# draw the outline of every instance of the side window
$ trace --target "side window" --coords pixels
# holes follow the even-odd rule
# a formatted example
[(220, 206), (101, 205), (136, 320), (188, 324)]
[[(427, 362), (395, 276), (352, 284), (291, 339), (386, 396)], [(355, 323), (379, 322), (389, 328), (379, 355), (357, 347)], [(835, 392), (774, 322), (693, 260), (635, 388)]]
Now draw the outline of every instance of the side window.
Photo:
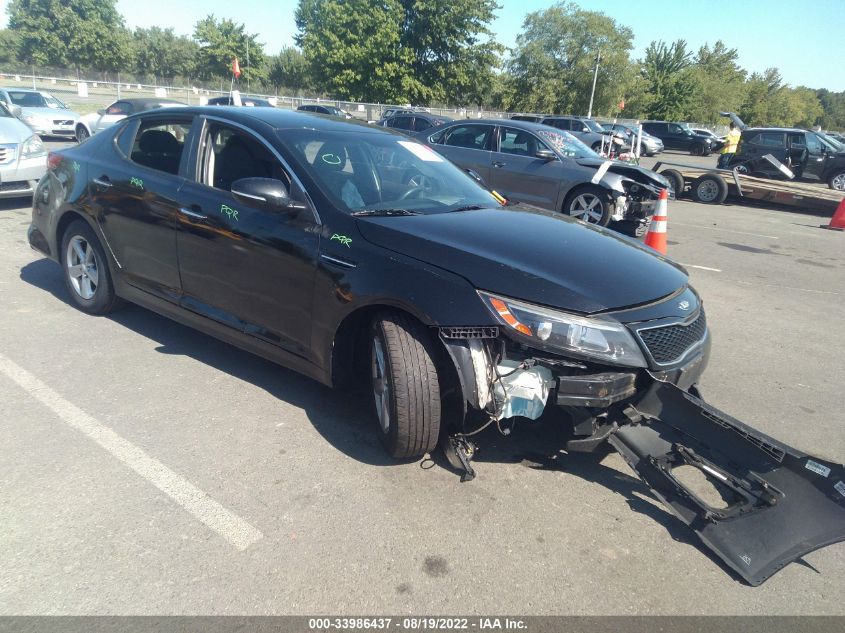
[(548, 149), (548, 147), (527, 131), (518, 129), (502, 127), (500, 130), (500, 152), (510, 154), (534, 157), (538, 149)]
[(752, 139), (751, 143), (765, 147), (778, 148), (784, 148), (784, 133), (769, 132), (765, 132), (757, 135)]
[(203, 139), (201, 154), (201, 181), (206, 185), (229, 192), (233, 183), (239, 179), (255, 177), (281, 180), (290, 187), (290, 180), (275, 157), (265, 145), (247, 133), (219, 124), (210, 124)]
[(566, 130), (570, 130), (569, 121), (562, 119), (550, 119), (543, 122), (546, 124), (552, 126), (559, 129)]
[(396, 129), (405, 130), (410, 131), (413, 126), (413, 117), (404, 116), (400, 116), (394, 118), (394, 124), (390, 126)]
[(431, 123), (427, 119), (419, 117), (415, 117), (413, 127), (414, 131), (422, 131), (432, 127)]
[(118, 101), (111, 105), (107, 108), (105, 114), (110, 115), (126, 115), (130, 114), (129, 109), (129, 104), (123, 101)]
[(814, 135), (809, 133), (805, 135), (806, 137), (806, 145), (809, 153), (814, 154), (818, 154), (822, 153), (823, 148), (821, 143), (818, 138)]
[(669, 133), (674, 134), (683, 134), (684, 132), (683, 128), (679, 125), (677, 124), (672, 123), (668, 124), (668, 129)]
[(445, 136), (449, 131), (449, 129), (442, 129), (429, 137), (429, 141), (436, 144), (440, 144), (444, 141)]
[(170, 174), (178, 174), (182, 154), (191, 126), (191, 118), (157, 118), (142, 121), (135, 136), (130, 156), (132, 161), (141, 165)]
[(481, 150), (490, 150), (491, 142), (493, 127), (488, 125), (465, 125), (454, 127), (448, 135), (445, 141), (445, 145)]

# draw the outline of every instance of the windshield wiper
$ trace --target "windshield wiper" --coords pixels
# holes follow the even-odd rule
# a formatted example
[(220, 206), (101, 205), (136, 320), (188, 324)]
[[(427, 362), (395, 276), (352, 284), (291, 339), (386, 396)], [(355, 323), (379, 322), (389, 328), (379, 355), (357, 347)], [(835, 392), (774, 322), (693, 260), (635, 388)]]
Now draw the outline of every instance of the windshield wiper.
[(420, 215), (419, 212), (403, 209), (365, 209), (357, 211), (351, 213), (352, 216), (361, 217), (399, 216), (405, 216)]
[(469, 205), (461, 206), (454, 209), (451, 209), (447, 212), (456, 212), (476, 210), (480, 210), (486, 208), (486, 207), (480, 205), (474, 204)]

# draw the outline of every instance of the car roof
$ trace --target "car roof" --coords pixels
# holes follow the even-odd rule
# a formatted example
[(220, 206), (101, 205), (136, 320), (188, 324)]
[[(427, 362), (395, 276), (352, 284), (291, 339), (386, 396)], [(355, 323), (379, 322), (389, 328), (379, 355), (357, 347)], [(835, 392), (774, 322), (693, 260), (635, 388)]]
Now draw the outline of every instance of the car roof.
[[(280, 108), (252, 108), (225, 105), (221, 106), (191, 106), (178, 108), (179, 115), (190, 114), (206, 115), (217, 117), (224, 117), (234, 122), (249, 126), (256, 121), (263, 122), (277, 129), (317, 129), (329, 131), (350, 131), (350, 126), (357, 126), (356, 132), (360, 132), (396, 134), (407, 139), (406, 136), (384, 127), (370, 125), (366, 121), (353, 119), (343, 119), (327, 115), (305, 111), (293, 110), (288, 110)], [(132, 115), (132, 118), (148, 116), (158, 116), (163, 113), (161, 109)], [(174, 107), (174, 113), (178, 111)]]
[(140, 105), (161, 104), (186, 105), (180, 101), (164, 98), (152, 98), (146, 97), (144, 98), (126, 98), (116, 99), (114, 103), (121, 101), (130, 103), (134, 105)]
[(754, 132), (805, 132), (810, 131), (805, 129), (797, 128), (791, 128), (769, 127), (756, 127), (754, 128), (747, 128), (741, 131), (743, 135)]

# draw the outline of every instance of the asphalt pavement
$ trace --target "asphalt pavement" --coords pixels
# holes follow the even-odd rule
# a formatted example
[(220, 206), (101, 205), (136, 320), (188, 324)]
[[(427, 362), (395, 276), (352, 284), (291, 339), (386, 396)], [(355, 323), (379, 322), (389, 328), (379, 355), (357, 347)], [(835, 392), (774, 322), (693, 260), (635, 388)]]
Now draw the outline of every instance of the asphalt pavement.
[[(557, 450), (564, 438), (558, 418), (518, 425), (511, 439), (486, 431), (481, 437), (476, 481), (463, 484), (440, 460), (395, 464), (381, 453), (367, 397), (333, 390), (140, 308), (129, 306), (109, 317), (89, 317), (69, 305), (59, 267), (28, 248), (25, 232), (31, 215), (27, 201), (0, 201), (0, 388), (2, 447), (0, 454), (0, 614), (651, 614), (845, 614), (845, 543), (815, 551), (755, 589), (741, 583), (701, 547), (692, 532), (662, 508), (616, 454), (568, 455)], [(842, 324), (845, 301), (845, 235), (818, 228), (827, 218), (810, 213), (735, 205), (709, 206), (674, 201), (669, 208), (669, 256), (685, 265), (704, 300), (713, 337), (712, 360), (701, 387), (708, 402), (780, 440), (838, 462), (845, 461)]]

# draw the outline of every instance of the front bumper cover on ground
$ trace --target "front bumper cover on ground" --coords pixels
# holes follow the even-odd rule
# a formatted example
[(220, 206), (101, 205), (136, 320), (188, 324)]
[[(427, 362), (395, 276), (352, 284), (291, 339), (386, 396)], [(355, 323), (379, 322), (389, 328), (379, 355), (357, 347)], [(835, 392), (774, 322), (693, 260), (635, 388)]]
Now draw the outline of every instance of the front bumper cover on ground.
[[(751, 585), (758, 585), (789, 563), (816, 549), (845, 540), (845, 466), (812, 457), (779, 442), (721, 412), (671, 384), (656, 381), (634, 408), (642, 417), (641, 423), (621, 426), (608, 440), (664, 504), (702, 539), (703, 543)], [(714, 503), (697, 488), (684, 483), (675, 471), (681, 467), (694, 468), (710, 482), (711, 490), (718, 490), (722, 499)]]

